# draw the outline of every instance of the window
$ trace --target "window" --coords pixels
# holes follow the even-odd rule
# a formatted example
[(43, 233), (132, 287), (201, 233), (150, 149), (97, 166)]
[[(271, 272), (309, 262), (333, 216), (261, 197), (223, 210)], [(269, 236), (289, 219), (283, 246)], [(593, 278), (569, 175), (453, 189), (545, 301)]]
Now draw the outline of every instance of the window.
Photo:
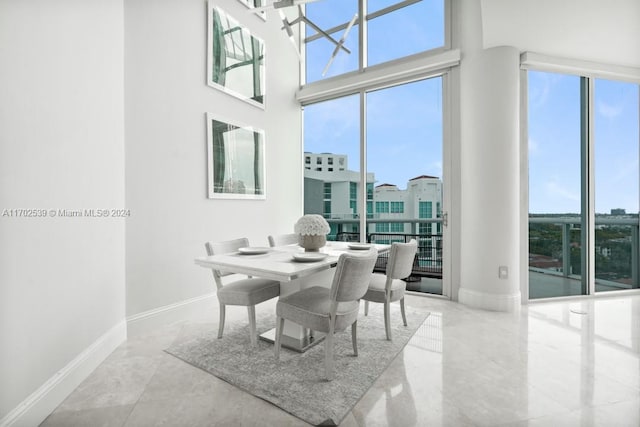
[(353, 200), (357, 200), (357, 190), (358, 186), (357, 183), (354, 182), (350, 182), (350, 199)]
[(391, 223), (390, 226), (390, 230), (391, 232), (400, 233), (404, 233), (404, 224), (400, 223)]
[(318, 165), (322, 164), (322, 159), (321, 157), (317, 157), (316, 162)]
[(328, 165), (333, 165), (334, 161), (333, 163), (333, 158), (331, 157), (330, 156), (327, 160)]
[(395, 201), (397, 202), (390, 202), (390, 212), (393, 213), (404, 213), (404, 202), (400, 201)]
[[(581, 164), (582, 143), (581, 134), (581, 78), (576, 76), (542, 72), (528, 72), (529, 182), (529, 298), (577, 295), (586, 293), (582, 280), (582, 252), (584, 233), (588, 227), (582, 227), (585, 217), (582, 213)], [(547, 271), (574, 277), (563, 286), (556, 286), (554, 281), (542, 274)], [(561, 216), (566, 219), (557, 223), (546, 221)]]
[(595, 189), (594, 193), (595, 209), (595, 291), (600, 292), (638, 288), (640, 279), (638, 261), (633, 259), (638, 255), (638, 235), (639, 187), (640, 175), (637, 161), (640, 157), (639, 138), (639, 85), (631, 83), (594, 79), (594, 166)]
[(445, 46), (445, 34), (444, 25), (445, 21), (444, 0), (424, 0), (408, 4), (398, 9), (392, 9), (403, 2), (397, 1), (368, 0), (368, 7), (368, 65), (370, 66), (425, 51)]
[(390, 224), (388, 223), (376, 223), (375, 230), (376, 228), (376, 232), (383, 233), (388, 233), (390, 229)]
[(389, 202), (377, 201), (375, 202), (376, 208), (376, 213), (389, 213)]
[(427, 237), (431, 236), (432, 232), (432, 224), (426, 224), (422, 223), (420, 224), (419, 225), (419, 232), (420, 236), (424, 237), (426, 236)]
[(418, 217), (421, 219), (428, 219), (432, 218), (432, 202), (430, 201), (420, 201), (419, 204), (419, 210)]
[[(360, 142), (359, 119), (359, 98), (356, 94), (309, 105), (303, 107), (304, 148), (304, 152), (322, 157), (322, 153), (343, 153), (347, 157), (358, 159)], [(360, 176), (357, 168), (331, 178), (331, 217), (337, 219), (336, 222), (330, 222), (332, 229), (331, 237), (339, 233), (359, 233), (359, 225), (352, 223), (341, 223), (337, 220), (353, 219), (356, 212), (351, 203), (351, 182), (355, 184), (355, 202), (358, 196), (358, 182), (352, 182)], [(311, 174), (305, 174), (304, 214), (319, 214), (323, 208), (324, 189)], [(345, 121), (344, 111), (356, 111), (354, 121)], [(340, 129), (339, 134), (334, 131)], [(359, 161), (353, 163), (358, 166)], [(338, 156), (331, 155), (334, 159)]]
[[(350, 72), (422, 52), (447, 47), (445, 0), (364, 0), (363, 5), (367, 13), (363, 15), (356, 0), (325, 0), (306, 4), (306, 17), (337, 40), (342, 38), (346, 28), (356, 13), (365, 18), (356, 20), (347, 37), (344, 46), (351, 51), (340, 50), (327, 70), (326, 68), (336, 45), (318, 33), (308, 25), (305, 38), (306, 60), (306, 83)], [(361, 22), (365, 27), (363, 34), (367, 35), (366, 40), (359, 40)], [(364, 52), (359, 52), (362, 45)]]
[(305, 158), (305, 164), (309, 164), (311, 163), (310, 158), (311, 157), (307, 156)]
[[(305, 48), (306, 52), (306, 82), (310, 82), (356, 70), (359, 68), (359, 58), (358, 25), (354, 25), (349, 34), (344, 44), (352, 53), (341, 50), (335, 58), (325, 75), (322, 74), (336, 46), (325, 37), (317, 34), (313, 28), (306, 26)], [(323, 30), (328, 31), (335, 40), (341, 39), (347, 24), (358, 11), (358, 0), (324, 0), (306, 4), (305, 16)]]
[(324, 199), (331, 199), (332, 190), (331, 183), (324, 183)]
[[(640, 288), (640, 272), (638, 260), (638, 219), (640, 175), (638, 168), (640, 153), (640, 98), (637, 84), (530, 70), (527, 74), (528, 85), (529, 197), (529, 298), (592, 294), (599, 292)], [(594, 251), (587, 250), (592, 245)]]

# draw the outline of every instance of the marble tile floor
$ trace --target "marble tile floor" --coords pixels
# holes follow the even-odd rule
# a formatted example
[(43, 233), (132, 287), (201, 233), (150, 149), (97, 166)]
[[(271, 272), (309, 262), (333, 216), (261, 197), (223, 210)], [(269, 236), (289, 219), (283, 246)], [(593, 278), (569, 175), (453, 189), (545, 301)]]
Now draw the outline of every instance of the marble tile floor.
[[(432, 313), (410, 342), (343, 421), (344, 427), (379, 426), (640, 426), (640, 295), (537, 303), (522, 307), (520, 313), (498, 313), (479, 310), (446, 300), (412, 295), (407, 297), (407, 305), (422, 308)], [(129, 339), (102, 363), (41, 425), (48, 426), (305, 426), (303, 422), (273, 406), (163, 352), (181, 330), (181, 321)], [(194, 311), (184, 321), (217, 323), (217, 303), (212, 299), (206, 310)], [(240, 307), (227, 309), (228, 322), (246, 321), (246, 309)], [(258, 305), (257, 312), (274, 310), (274, 302)]]

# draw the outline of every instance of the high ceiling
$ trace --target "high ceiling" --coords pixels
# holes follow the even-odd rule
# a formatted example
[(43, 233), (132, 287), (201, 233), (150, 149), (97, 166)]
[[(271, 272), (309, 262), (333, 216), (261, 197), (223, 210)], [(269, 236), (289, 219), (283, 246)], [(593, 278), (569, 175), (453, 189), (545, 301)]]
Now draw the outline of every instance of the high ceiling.
[(529, 51), (549, 55), (626, 66), (640, 67), (640, 0), (482, 0), (483, 42), (485, 48), (506, 45), (514, 46), (523, 51)]

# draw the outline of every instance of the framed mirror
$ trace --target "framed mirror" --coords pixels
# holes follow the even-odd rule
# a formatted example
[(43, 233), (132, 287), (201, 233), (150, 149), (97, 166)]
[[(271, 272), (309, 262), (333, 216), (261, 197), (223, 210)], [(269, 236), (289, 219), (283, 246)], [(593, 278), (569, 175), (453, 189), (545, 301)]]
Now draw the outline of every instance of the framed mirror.
[(207, 113), (207, 153), (208, 175), (208, 197), (216, 199), (266, 199), (265, 186), (265, 135), (263, 130), (258, 129), (238, 123), (233, 123), (226, 119), (211, 113)]
[(211, 1), (208, 1), (208, 44), (207, 67), (207, 84), (239, 98), (257, 107), (264, 108), (265, 104), (265, 45), (263, 41), (254, 35)]

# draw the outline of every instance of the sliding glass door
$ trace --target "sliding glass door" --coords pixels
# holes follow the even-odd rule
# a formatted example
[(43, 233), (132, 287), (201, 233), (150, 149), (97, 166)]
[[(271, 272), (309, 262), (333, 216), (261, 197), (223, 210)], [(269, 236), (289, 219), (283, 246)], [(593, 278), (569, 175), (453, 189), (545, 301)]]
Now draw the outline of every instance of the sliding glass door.
[(375, 182), (367, 216), (367, 230), (370, 240), (381, 243), (405, 242), (415, 238), (418, 242), (419, 250), (412, 275), (407, 281), (407, 289), (442, 295), (442, 264), (443, 149), (442, 76), (373, 91), (366, 94), (367, 170), (373, 173)]
[(594, 257), (595, 263), (595, 292), (601, 292), (638, 288), (639, 279), (638, 274), (638, 217), (639, 183), (640, 179), (638, 163), (640, 157), (639, 146), (639, 93), (637, 84), (595, 79), (593, 111), (594, 117), (595, 233)]
[(527, 75), (528, 87), (529, 227), (529, 299), (590, 294), (597, 292), (639, 288), (639, 229), (638, 208), (640, 175), (637, 168), (640, 155), (639, 124), (639, 85), (577, 76), (535, 71), (529, 71)]
[(529, 134), (529, 298), (540, 298), (586, 294), (582, 259), (584, 226), (586, 215), (582, 208), (583, 204), (581, 185), (581, 162), (583, 147), (581, 135), (581, 77), (541, 72), (528, 72), (529, 92), (528, 120)]

